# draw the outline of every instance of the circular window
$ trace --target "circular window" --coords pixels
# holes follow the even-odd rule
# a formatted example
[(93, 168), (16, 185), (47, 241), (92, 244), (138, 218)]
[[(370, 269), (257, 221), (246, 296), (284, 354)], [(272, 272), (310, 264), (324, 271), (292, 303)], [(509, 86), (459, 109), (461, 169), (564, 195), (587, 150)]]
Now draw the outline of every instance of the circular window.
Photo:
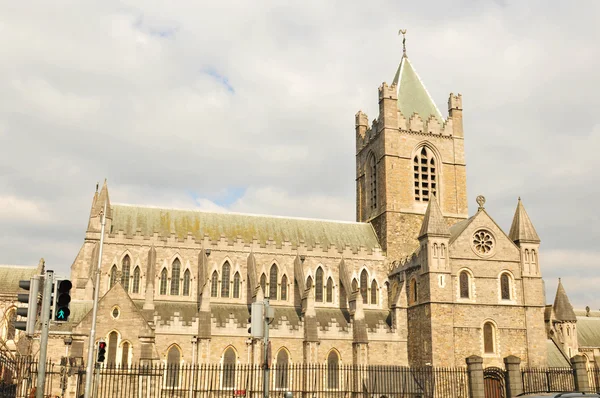
[(472, 241), (473, 243), (472, 247), (475, 253), (481, 256), (487, 256), (491, 255), (494, 249), (495, 245), (495, 240), (493, 236), (489, 231), (485, 230), (479, 230), (474, 233)]
[(119, 316), (120, 315), (120, 311), (118, 307), (114, 307), (112, 311), (112, 317), (115, 319), (117, 319)]

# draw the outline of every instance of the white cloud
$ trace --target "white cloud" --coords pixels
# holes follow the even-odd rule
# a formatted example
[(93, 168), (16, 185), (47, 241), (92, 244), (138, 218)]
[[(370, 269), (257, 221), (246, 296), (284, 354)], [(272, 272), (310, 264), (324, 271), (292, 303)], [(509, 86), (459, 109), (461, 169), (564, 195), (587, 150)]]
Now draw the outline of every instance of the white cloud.
[(0, 196), (0, 222), (15, 221), (23, 221), (31, 224), (40, 223), (47, 223), (53, 220), (52, 214), (45, 204), (31, 200), (10, 195), (6, 196)]

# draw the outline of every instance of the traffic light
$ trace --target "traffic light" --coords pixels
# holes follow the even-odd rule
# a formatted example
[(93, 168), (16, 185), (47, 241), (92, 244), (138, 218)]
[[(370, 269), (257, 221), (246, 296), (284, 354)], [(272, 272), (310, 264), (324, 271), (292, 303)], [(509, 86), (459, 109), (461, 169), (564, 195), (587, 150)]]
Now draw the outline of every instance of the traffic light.
[(263, 338), (264, 334), (264, 306), (263, 302), (253, 302), (251, 308), (251, 317), (247, 320), (251, 325), (247, 332), (254, 338)]
[(103, 340), (99, 340), (97, 343), (97, 362), (102, 364), (105, 360), (106, 350), (107, 343)]
[(54, 301), (52, 314), (55, 322), (64, 322), (68, 321), (70, 313), (69, 305), (71, 301), (70, 291), (72, 287), (71, 281), (67, 279), (58, 279), (55, 281), (54, 292)]
[(40, 286), (40, 276), (36, 275), (29, 280), (19, 280), (19, 287), (30, 292), (28, 293), (18, 293), (17, 300), (22, 303), (27, 303), (29, 307), (23, 307), (17, 308), (17, 315), (27, 319), (24, 321), (17, 321), (13, 323), (16, 329), (25, 331), (28, 336), (32, 336), (35, 330), (35, 326), (38, 314), (38, 297)]

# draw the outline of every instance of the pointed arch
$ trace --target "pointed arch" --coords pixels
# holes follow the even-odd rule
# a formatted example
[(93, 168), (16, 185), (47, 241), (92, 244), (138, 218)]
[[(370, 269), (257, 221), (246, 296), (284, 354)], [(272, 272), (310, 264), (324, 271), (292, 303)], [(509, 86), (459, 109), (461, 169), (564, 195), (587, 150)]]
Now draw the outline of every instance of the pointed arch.
[(167, 274), (167, 270), (168, 269), (164, 268), (163, 269), (161, 272), (160, 279), (160, 283), (159, 294), (162, 295), (166, 295), (167, 293), (167, 278), (168, 278)]
[(286, 301), (287, 300), (287, 296), (288, 280), (286, 275), (284, 275), (282, 276), (280, 293), (280, 298), (282, 301)]
[(277, 300), (278, 296), (277, 297), (278, 283), (278, 268), (276, 264), (272, 264), (272, 265), (269, 272), (269, 298), (272, 300)]
[(117, 266), (115, 265), (113, 265), (110, 271), (109, 282), (109, 289), (113, 287), (115, 284), (117, 280)]
[(350, 293), (353, 293), (357, 291), (358, 291), (358, 280), (355, 278), (353, 278), (352, 283), (352, 292)]
[(275, 387), (281, 389), (288, 388), (289, 380), (289, 375), (288, 368), (290, 360), (289, 359), (289, 353), (286, 348), (283, 347), (278, 350), (276, 357), (275, 378)]
[(323, 302), (324, 274), (323, 268), (319, 266), (316, 271), (315, 276), (315, 301), (318, 302)]
[(368, 155), (367, 168), (367, 176), (368, 180), (367, 182), (369, 189), (369, 194), (368, 207), (373, 210), (377, 208), (377, 196), (378, 192), (377, 171), (377, 161), (373, 152)]
[(506, 272), (502, 272), (500, 276), (500, 284), (501, 300), (510, 300), (512, 299), (511, 290), (511, 279), (510, 275)]
[(409, 305), (412, 305), (417, 303), (418, 299), (417, 282), (415, 277), (413, 277), (410, 281), (409, 285), (408, 294), (409, 296), (408, 301)]
[(233, 285), (233, 298), (240, 298), (240, 274), (241, 273), (237, 272), (234, 274)]
[(131, 348), (131, 344), (127, 341), (125, 341), (121, 343), (121, 361), (120, 363), (121, 367), (125, 368), (129, 367), (129, 361)]
[(462, 270), (459, 274), (459, 297), (463, 299), (470, 299), (471, 297), (471, 277), (470, 273), (466, 270)]
[(373, 279), (371, 283), (370, 298), (370, 303), (373, 304), (377, 304), (378, 300), (378, 285), (375, 279)]
[(490, 321), (486, 321), (483, 326), (483, 339), (484, 353), (489, 354), (495, 354), (497, 345), (496, 338), (496, 326)]
[(170, 295), (179, 295), (180, 291), (181, 264), (181, 263), (178, 257), (173, 261), (172, 265), (171, 278), (171, 284)]
[(189, 296), (190, 294), (191, 278), (191, 274), (189, 269), (186, 269), (184, 273), (183, 282), (183, 296)]
[(221, 297), (229, 298), (230, 294), (230, 277), (231, 267), (229, 261), (225, 261), (222, 266), (221, 279)]
[(414, 197), (416, 202), (428, 202), (432, 196), (437, 196), (439, 181), (437, 167), (436, 155), (433, 149), (428, 145), (421, 145), (416, 149), (413, 161), (414, 183)]
[(133, 277), (132, 289), (132, 293), (136, 294), (140, 292), (140, 280), (141, 274), (140, 267), (136, 266), (134, 270)]
[(216, 270), (214, 271), (213, 272), (211, 278), (211, 297), (218, 297), (218, 274)]
[(333, 280), (330, 276), (327, 281), (326, 290), (326, 302), (328, 303), (332, 303), (333, 301)]
[(312, 276), (309, 275), (307, 278), (306, 283), (306, 289), (312, 289), (313, 285), (313, 280)]
[(108, 347), (107, 352), (107, 366), (116, 366), (116, 359), (119, 337), (119, 333), (113, 329), (108, 335), (107, 343)]
[(122, 268), (121, 279), (121, 283), (125, 291), (127, 292), (129, 291), (130, 275), (131, 260), (129, 255), (127, 254), (123, 257), (122, 261), (122, 265), (121, 270)]
[(328, 354), (327, 359), (327, 385), (328, 389), (335, 389), (339, 388), (339, 374), (340, 356), (338, 352), (333, 348)]
[(360, 275), (360, 291), (363, 301), (364, 305), (368, 303), (368, 274), (366, 270), (367, 269), (363, 269)]
[(167, 361), (166, 384), (166, 388), (175, 388), (179, 387), (180, 382), (179, 377), (181, 361), (181, 348), (176, 344), (172, 344), (169, 348), (167, 352)]
[(222, 388), (235, 388), (235, 369), (237, 362), (237, 354), (235, 349), (231, 345), (224, 350), (222, 361), (223, 368), (222, 383)]

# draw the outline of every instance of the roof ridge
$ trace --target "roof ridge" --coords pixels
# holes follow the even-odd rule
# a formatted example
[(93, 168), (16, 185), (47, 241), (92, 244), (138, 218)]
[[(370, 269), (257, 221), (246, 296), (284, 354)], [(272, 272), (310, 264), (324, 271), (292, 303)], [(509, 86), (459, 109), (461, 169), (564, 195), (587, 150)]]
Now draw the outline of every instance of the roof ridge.
[(255, 213), (247, 213), (227, 211), (212, 211), (200, 209), (169, 207), (149, 205), (141, 205), (121, 203), (113, 203), (111, 207), (118, 206), (157, 209), (168, 210), (185, 211), (209, 214), (216, 214), (233, 215), (257, 217), (300, 220), (305, 221), (311, 221), (328, 222), (344, 224), (361, 225), (371, 225), (367, 222), (361, 222), (341, 220), (325, 219), (302, 217), (261, 214)]

